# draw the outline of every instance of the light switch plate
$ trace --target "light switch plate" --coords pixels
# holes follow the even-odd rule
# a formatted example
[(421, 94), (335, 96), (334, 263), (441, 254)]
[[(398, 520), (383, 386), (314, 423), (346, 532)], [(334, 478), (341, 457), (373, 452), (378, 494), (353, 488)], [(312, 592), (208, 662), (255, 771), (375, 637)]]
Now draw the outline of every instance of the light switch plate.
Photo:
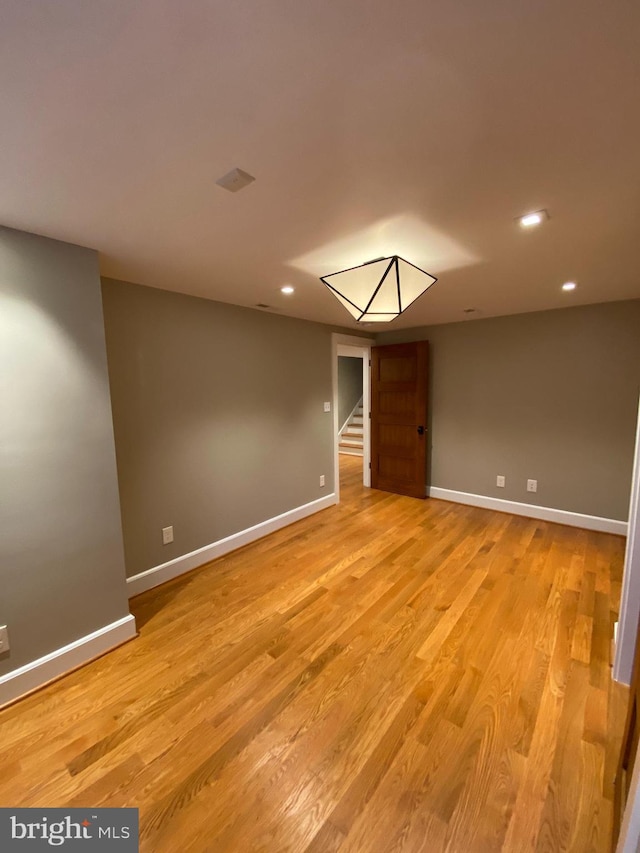
[(327, 413), (331, 411), (331, 403), (329, 402), (324, 402), (324, 412)]

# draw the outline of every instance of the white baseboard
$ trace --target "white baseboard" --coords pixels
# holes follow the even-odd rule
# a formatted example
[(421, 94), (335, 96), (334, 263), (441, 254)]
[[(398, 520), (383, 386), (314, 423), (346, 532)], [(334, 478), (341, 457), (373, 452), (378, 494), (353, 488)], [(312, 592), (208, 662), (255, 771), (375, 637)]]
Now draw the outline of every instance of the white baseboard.
[(128, 593), (130, 598), (189, 571), (306, 517), (338, 503), (335, 493), (331, 494), (286, 512), (246, 529), (133, 576), (127, 579)]
[(618, 520), (599, 517), (552, 508), (511, 501), (436, 487), (430, 487), (427, 494), (431, 497), (454, 502), (513, 514), (601, 532), (612, 533), (627, 536), (628, 523)]
[(137, 635), (135, 617), (130, 614), (125, 617), (50, 653), (36, 660), (0, 677), (0, 707), (12, 702), (100, 656)]

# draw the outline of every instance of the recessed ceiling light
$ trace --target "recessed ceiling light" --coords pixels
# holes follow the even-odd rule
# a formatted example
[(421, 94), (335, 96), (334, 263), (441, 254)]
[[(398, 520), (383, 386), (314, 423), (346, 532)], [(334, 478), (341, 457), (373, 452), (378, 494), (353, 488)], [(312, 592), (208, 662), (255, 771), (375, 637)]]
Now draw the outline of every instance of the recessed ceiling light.
[(571, 291), (575, 290), (577, 286), (575, 282), (567, 282), (562, 285), (562, 290), (565, 291)]
[(517, 220), (521, 226), (526, 229), (535, 227), (541, 224), (544, 220), (549, 218), (547, 211), (543, 209), (543, 210), (534, 211), (517, 218)]
[(281, 287), (281, 292), (284, 294), (290, 295), (290, 294), (294, 293), (294, 287), (293, 287), (289, 285), (284, 285), (286, 286)]

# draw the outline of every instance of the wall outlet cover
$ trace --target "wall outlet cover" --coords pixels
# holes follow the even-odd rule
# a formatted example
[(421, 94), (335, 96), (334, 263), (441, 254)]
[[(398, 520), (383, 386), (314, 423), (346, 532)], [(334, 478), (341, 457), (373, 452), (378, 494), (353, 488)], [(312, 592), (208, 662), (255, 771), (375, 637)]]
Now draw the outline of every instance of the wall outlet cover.
[(169, 544), (173, 542), (174, 540), (173, 526), (169, 526), (162, 529), (162, 539), (163, 545)]
[(496, 479), (496, 483), (497, 487), (505, 487), (505, 485), (506, 479), (504, 475), (497, 475)]

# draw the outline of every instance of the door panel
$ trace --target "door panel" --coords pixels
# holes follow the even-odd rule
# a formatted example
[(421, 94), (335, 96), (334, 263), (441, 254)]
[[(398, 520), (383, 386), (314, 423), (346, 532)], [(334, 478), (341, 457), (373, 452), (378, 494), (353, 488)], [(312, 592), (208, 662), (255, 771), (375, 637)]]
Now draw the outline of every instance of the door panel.
[(400, 456), (409, 457), (413, 457), (414, 434), (415, 430), (412, 425), (397, 424), (393, 425), (384, 423), (379, 425), (379, 442), (380, 446), (393, 450)]
[(390, 481), (394, 480), (403, 483), (411, 483), (414, 471), (413, 459), (387, 455), (381, 457), (378, 473), (379, 478), (386, 479)]
[(414, 394), (412, 390), (406, 391), (387, 391), (381, 390), (378, 398), (379, 404), (378, 415), (389, 415), (393, 416), (396, 422), (401, 421), (412, 423), (414, 418), (415, 406)]
[(383, 358), (380, 363), (380, 373), (379, 377), (381, 382), (403, 382), (414, 383), (416, 378), (416, 370), (417, 366), (413, 358), (401, 357), (395, 358)]
[(428, 366), (428, 342), (422, 341), (417, 343), (372, 347), (371, 377), (371, 480), (373, 488), (421, 498), (425, 498), (427, 437), (426, 432)]

